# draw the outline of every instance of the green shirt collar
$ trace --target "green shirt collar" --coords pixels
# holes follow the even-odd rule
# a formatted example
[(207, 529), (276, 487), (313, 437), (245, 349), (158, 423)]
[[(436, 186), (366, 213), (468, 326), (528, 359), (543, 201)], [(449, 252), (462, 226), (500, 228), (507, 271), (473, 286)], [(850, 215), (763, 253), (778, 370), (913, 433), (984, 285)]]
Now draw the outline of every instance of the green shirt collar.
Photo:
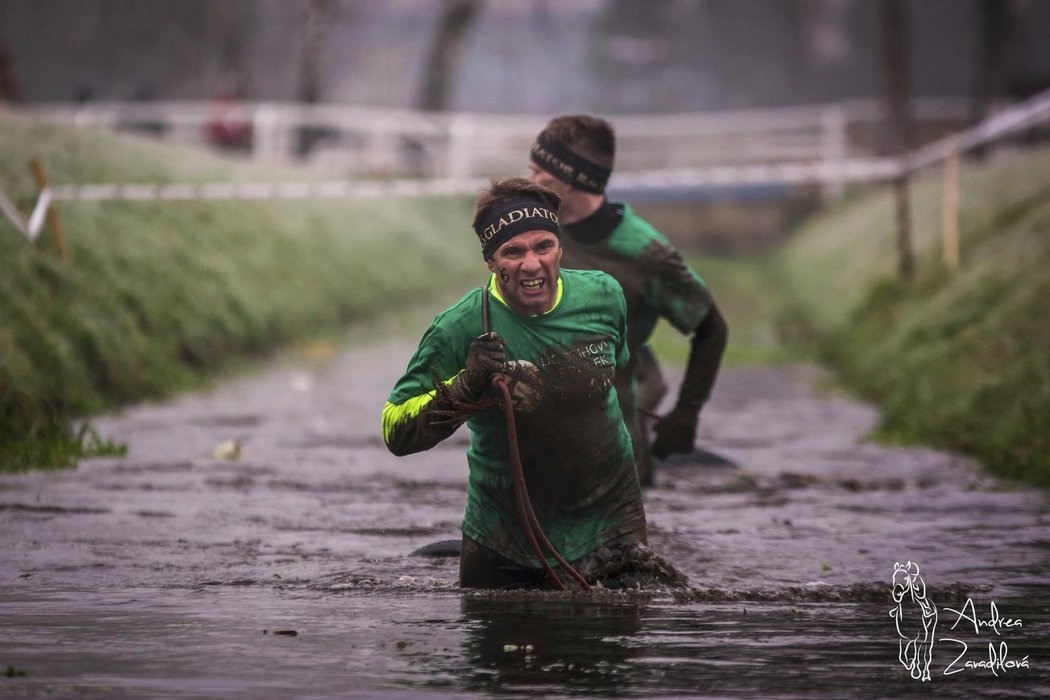
[[(494, 273), (490, 275), (489, 290), (491, 294), (505, 306), (508, 308), (510, 307), (500, 294), (496, 280), (496, 276)], [(563, 283), (560, 275), (558, 277), (555, 301), (551, 309), (542, 314), (532, 315), (534, 316), (545, 315), (554, 311), (560, 303), (563, 295)]]

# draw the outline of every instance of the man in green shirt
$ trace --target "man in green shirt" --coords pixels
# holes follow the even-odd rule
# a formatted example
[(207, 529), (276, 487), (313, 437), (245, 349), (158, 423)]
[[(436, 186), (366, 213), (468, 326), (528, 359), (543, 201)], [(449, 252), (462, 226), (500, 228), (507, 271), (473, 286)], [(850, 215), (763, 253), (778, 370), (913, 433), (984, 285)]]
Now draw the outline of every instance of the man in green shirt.
[[(520, 177), (493, 182), (479, 197), (473, 225), (491, 276), (484, 288), (476, 288), (435, 318), (383, 408), (382, 424), (386, 446), (398, 456), (430, 449), (466, 422), (472, 434), (467, 456), (469, 470), (460, 575), (463, 587), (514, 587), (542, 585), (544, 572), (518, 516), (513, 485), (507, 423), (490, 378), (498, 373), (509, 377), (522, 467), (529, 497), (543, 531), (560, 554), (591, 580), (651, 574), (649, 580), (679, 584), (685, 579), (647, 548), (646, 522), (632, 448), (613, 385), (615, 374), (627, 364), (626, 306), (618, 283), (603, 272), (562, 270), (557, 195)], [(483, 307), (487, 302), (490, 333), (483, 326)]]
[[(627, 346), (631, 358), (624, 371), (617, 374), (616, 389), (633, 441), (639, 477), (643, 485), (653, 484), (651, 454), (661, 460), (673, 453), (693, 453), (700, 410), (709, 397), (727, 341), (728, 327), (700, 276), (690, 269), (666, 238), (636, 215), (626, 203), (610, 202), (603, 193), (613, 167), (616, 139), (611, 125), (599, 118), (581, 114), (553, 118), (535, 140), (530, 155), (531, 181), (554, 190), (561, 198), (560, 219), (563, 230), (564, 267), (603, 270), (615, 278), (624, 290), (627, 306)], [(693, 334), (685, 375), (675, 407), (654, 425), (655, 438), (650, 450), (643, 411), (653, 411), (666, 390), (648, 343), (657, 321), (663, 317), (684, 334)]]

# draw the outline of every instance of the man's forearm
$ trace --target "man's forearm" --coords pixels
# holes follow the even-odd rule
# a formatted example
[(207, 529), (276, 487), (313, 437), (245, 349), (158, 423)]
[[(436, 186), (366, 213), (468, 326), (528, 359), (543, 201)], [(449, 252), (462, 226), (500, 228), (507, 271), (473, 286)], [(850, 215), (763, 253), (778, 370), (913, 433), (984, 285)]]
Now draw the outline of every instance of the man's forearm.
[(712, 303), (710, 310), (696, 330), (692, 338), (689, 357), (676, 408), (699, 411), (709, 397), (717, 375), (728, 339), (728, 325), (716, 306)]
[(417, 406), (411, 406), (412, 400), (401, 405), (386, 404), (383, 415), (384, 438), (388, 448), (395, 455), (402, 456), (428, 450), (454, 433), (470, 416), (478, 400), (467, 388), (462, 373), (452, 380), (439, 386), (431, 395), (419, 397)]

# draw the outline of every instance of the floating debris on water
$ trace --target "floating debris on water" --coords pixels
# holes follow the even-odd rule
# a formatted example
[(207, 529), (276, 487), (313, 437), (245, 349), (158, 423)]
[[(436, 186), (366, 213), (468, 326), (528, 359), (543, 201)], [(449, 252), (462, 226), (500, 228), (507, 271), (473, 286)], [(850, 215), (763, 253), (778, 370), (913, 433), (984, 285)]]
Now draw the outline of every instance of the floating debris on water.
[(241, 455), (241, 444), (239, 440), (235, 439), (230, 439), (219, 444), (213, 451), (213, 457), (218, 460), (233, 461), (239, 460)]
[(521, 645), (512, 643), (503, 644), (503, 650), (505, 653), (522, 652), (529, 654), (533, 653), (535, 649), (534, 645), (528, 644)]

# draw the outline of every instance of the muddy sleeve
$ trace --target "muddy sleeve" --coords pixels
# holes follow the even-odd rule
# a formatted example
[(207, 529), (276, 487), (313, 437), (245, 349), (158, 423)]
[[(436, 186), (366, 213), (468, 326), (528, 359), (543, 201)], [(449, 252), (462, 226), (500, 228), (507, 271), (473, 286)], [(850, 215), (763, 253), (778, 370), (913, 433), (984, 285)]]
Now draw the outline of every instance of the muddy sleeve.
[(667, 243), (658, 241), (650, 248), (648, 258), (647, 302), (659, 315), (667, 320), (685, 335), (697, 329), (714, 304), (706, 286), (700, 276), (688, 266), (674, 247)]
[(428, 450), (451, 435), (472, 415), (471, 408), (476, 405), (478, 397), (472, 395), (465, 382), (465, 344), (450, 337), (438, 327), (432, 326), (424, 336), (404, 375), (398, 380), (382, 411), (382, 426), (385, 444), (393, 454), (400, 456)]
[(690, 353), (676, 408), (698, 412), (709, 397), (719, 369), (728, 338), (728, 325), (715, 304), (712, 302), (707, 313), (696, 329), (691, 341)]
[(626, 366), (630, 358), (630, 353), (627, 344), (627, 314), (626, 303), (622, 289), (619, 284), (613, 281), (616, 288), (616, 293), (610, 294), (610, 298), (617, 300), (616, 315), (618, 331), (618, 337), (616, 345), (615, 358), (617, 372), (622, 371)]

